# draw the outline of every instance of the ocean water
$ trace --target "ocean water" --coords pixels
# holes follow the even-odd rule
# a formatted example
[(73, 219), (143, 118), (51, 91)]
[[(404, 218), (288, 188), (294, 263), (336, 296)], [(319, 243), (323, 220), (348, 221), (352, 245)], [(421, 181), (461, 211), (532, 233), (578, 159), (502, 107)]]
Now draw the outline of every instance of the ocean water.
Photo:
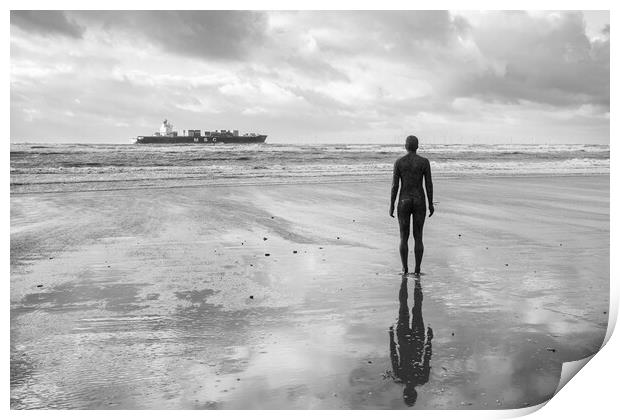
[[(403, 145), (335, 144), (292, 145), (282, 144), (236, 145), (195, 145), (41, 144), (11, 144), (11, 193), (79, 191), (142, 188), (147, 187), (171, 187), (181, 185), (224, 185), (325, 182), (350, 182), (390, 178), (394, 160), (405, 153)], [(534, 176), (610, 174), (610, 147), (606, 145), (460, 145), (423, 145), (418, 153), (430, 159), (434, 177), (477, 176)]]

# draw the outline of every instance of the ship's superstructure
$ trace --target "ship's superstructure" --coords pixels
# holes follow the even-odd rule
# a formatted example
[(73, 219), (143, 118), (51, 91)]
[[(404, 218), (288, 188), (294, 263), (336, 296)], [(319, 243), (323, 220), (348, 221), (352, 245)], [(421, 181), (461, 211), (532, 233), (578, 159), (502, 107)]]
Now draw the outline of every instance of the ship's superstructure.
[(166, 118), (162, 123), (162, 124), (159, 131), (159, 135), (164, 136), (169, 136), (173, 135), (173, 132), (176, 136), (176, 132), (171, 131), (173, 130), (173, 126)]
[(182, 130), (180, 136), (178, 131), (174, 131), (172, 123), (165, 119), (160, 127), (159, 131), (150, 136), (137, 136), (136, 143), (144, 144), (147, 143), (151, 144), (190, 143), (204, 143), (208, 144), (221, 143), (264, 143), (268, 135), (264, 135), (253, 133), (247, 133), (239, 136), (239, 130), (215, 130), (215, 131), (195, 129)]

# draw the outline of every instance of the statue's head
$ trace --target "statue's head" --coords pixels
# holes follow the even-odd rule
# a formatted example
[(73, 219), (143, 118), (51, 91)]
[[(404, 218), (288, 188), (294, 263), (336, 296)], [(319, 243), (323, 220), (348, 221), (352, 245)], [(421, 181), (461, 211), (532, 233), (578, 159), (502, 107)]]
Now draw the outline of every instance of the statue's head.
[(406, 139), (405, 147), (407, 151), (414, 152), (418, 149), (419, 142), (417, 137), (413, 135), (409, 135)]

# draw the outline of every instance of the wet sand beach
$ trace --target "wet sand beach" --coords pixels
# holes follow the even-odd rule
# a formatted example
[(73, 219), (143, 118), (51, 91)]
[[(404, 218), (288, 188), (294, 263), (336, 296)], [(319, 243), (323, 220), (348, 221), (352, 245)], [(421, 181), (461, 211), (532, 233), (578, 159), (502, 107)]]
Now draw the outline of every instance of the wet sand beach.
[(137, 189), (116, 191), (11, 194), (11, 408), (165, 409), (357, 408), (481, 409), (516, 408), (538, 404), (554, 394), (563, 362), (583, 358), (597, 351), (605, 336), (609, 298), (609, 176), (569, 176), (565, 177), (482, 177), (435, 179), (436, 214), (425, 223), (425, 253), (420, 280), (400, 277), (397, 222), (388, 216), (389, 182)]

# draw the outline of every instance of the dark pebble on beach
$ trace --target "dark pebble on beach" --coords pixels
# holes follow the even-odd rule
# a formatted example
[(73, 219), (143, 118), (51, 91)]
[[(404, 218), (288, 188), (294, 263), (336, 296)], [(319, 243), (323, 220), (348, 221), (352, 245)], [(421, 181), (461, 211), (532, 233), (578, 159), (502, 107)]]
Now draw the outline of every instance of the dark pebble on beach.
[(460, 237), (463, 235), (459, 234), (457, 235)]
[(509, 264), (505, 264), (505, 266), (509, 266)]
[(249, 296), (250, 299), (254, 299), (254, 296), (252, 295)]
[(339, 240), (340, 238), (338, 235), (337, 239)]
[(274, 216), (271, 216), (271, 219), (274, 219)]
[(603, 311), (603, 314), (607, 314), (607, 311)]
[(319, 249), (323, 249), (323, 247), (319, 247)]
[(263, 237), (263, 240), (266, 241), (268, 239), (265, 237)]
[(452, 332), (451, 335), (454, 336), (455, 334), (456, 333)]
[(41, 284), (37, 285), (36, 287), (40, 288), (44, 286)]
[(293, 254), (297, 254), (297, 251), (295, 250), (293, 250)]
[(371, 362), (369, 359), (368, 364), (372, 364), (372, 360)]
[(552, 348), (546, 348), (547, 351), (556, 352), (556, 349)]
[(270, 253), (265, 253), (265, 256), (270, 256)]

